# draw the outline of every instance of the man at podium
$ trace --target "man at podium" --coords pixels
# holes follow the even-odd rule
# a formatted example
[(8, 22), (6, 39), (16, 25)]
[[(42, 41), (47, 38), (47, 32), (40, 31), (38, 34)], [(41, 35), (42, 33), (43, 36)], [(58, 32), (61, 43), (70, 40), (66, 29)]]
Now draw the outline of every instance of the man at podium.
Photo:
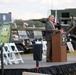
[(48, 20), (45, 26), (46, 32), (46, 38), (45, 36), (47, 43), (47, 47), (46, 58), (46, 62), (51, 62), (52, 60), (52, 35), (56, 32), (54, 31), (58, 31), (55, 29), (54, 21), (55, 21), (54, 15), (50, 15)]

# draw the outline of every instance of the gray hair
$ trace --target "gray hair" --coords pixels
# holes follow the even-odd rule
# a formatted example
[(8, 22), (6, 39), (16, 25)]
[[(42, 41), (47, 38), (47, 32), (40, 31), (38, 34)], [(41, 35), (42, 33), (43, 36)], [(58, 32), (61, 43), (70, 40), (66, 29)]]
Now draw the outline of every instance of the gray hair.
[(48, 19), (50, 19), (51, 16), (55, 16), (53, 15), (49, 15)]

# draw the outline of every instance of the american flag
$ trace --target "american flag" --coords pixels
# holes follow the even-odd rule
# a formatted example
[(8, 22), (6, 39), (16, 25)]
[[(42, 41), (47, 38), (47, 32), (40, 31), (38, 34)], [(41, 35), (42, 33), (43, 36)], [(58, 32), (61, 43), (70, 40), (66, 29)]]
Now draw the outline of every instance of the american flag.
[(59, 23), (57, 14), (57, 10), (55, 10), (55, 24)]
[(14, 27), (17, 28), (17, 24), (15, 23), (14, 22)]
[(26, 22), (24, 22), (24, 26), (28, 26), (28, 23)]

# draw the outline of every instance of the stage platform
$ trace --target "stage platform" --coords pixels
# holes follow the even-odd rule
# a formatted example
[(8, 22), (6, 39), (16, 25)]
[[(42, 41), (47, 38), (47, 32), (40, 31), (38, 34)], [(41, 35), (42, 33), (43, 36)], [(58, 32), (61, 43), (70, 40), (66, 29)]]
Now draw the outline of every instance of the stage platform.
[[(46, 62), (46, 61), (44, 58), (43, 60), (39, 62), (39, 67), (38, 72), (44, 74), (57, 75), (59, 71), (60, 74), (58, 75), (65, 73), (63, 74), (71, 72), (74, 71), (72, 72), (76, 71), (76, 56), (68, 56), (67, 58), (67, 62)], [(26, 71), (27, 72), (35, 72), (35, 74), (37, 69), (36, 68), (36, 61), (33, 60), (33, 56), (32, 55), (30, 56), (22, 55), (22, 57), (24, 61), (23, 65), (22, 63), (18, 64), (8, 65), (4, 65), (4, 74), (7, 75), (22, 75), (22, 72)], [(0, 68), (0, 72), (1, 74), (1, 70)]]

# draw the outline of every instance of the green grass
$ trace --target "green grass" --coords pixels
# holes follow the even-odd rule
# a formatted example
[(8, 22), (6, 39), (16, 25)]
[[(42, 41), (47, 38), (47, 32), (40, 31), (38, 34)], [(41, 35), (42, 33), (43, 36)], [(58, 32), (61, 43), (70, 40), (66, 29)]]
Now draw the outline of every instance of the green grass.
[(20, 54), (23, 56), (33, 56), (32, 52), (30, 55), (30, 53), (28, 54)]
[[(71, 52), (67, 53), (67, 56), (76, 56), (76, 50), (73, 52)], [(33, 56), (33, 53), (29, 54), (20, 54), (23, 56)]]
[[(76, 50), (73, 52), (71, 52), (67, 53), (67, 56), (76, 56)], [(27, 54), (20, 54), (23, 56), (33, 56), (33, 53), (29, 54), (31, 53)]]
[(76, 50), (73, 52), (67, 53), (67, 56), (76, 56)]

